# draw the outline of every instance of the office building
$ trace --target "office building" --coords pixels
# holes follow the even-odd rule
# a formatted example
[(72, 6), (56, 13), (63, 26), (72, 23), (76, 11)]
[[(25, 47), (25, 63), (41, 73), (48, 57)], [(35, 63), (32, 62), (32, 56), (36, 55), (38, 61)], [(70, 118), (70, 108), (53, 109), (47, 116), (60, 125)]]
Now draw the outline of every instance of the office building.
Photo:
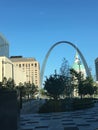
[(3, 79), (5, 76), (8, 80), (10, 78), (14, 79), (16, 85), (18, 85), (21, 81), (21, 83), (28, 82), (33, 83), (37, 86), (40, 86), (40, 69), (38, 61), (37, 61), (33, 58), (24, 58), (21, 56), (14, 56), (16, 57), (12, 56), (13, 57), (9, 58), (9, 44), (5, 37), (0, 33), (0, 73), (1, 71), (0, 76), (0, 81), (1, 83)]
[(14, 65), (10, 59), (4, 56), (1, 56), (0, 59), (0, 82), (2, 82), (4, 77), (6, 77), (8, 81), (9, 78), (14, 79), (15, 84), (18, 85), (19, 85), (20, 82), (23, 83), (26, 81), (26, 76), (25, 72), (24, 72), (20, 70), (19, 69), (18, 67), (14, 66)]
[(98, 58), (96, 58), (95, 61), (95, 69), (96, 77), (96, 81), (98, 81)]
[(0, 32), (0, 56), (4, 56), (9, 57), (9, 43), (8, 42), (2, 34)]
[(10, 59), (14, 65), (14, 66), (18, 67), (18, 69), (26, 73), (26, 81), (24, 82), (28, 82), (33, 83), (37, 86), (39, 87), (40, 85), (40, 67), (38, 61), (35, 60), (37, 59), (31, 58), (25, 58), (21, 56), (11, 56)]

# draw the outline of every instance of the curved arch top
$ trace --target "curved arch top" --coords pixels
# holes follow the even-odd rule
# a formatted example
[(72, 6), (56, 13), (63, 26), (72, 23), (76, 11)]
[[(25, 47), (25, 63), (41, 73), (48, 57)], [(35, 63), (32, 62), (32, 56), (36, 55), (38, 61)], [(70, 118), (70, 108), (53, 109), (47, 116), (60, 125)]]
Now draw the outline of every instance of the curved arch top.
[(91, 74), (85, 59), (83, 55), (79, 49), (76, 47), (78, 46), (76, 46), (72, 43), (68, 41), (60, 41), (52, 45), (50, 49), (48, 51), (43, 62), (41, 70), (41, 77), (40, 82), (41, 82), (40, 86), (42, 87), (42, 84), (44, 72), (47, 60), (50, 54), (50, 53), (54, 47), (60, 44), (65, 43), (70, 45), (75, 49), (76, 49), (79, 54), (82, 61), (84, 65), (86, 72), (87, 76), (89, 76), (90, 78)]

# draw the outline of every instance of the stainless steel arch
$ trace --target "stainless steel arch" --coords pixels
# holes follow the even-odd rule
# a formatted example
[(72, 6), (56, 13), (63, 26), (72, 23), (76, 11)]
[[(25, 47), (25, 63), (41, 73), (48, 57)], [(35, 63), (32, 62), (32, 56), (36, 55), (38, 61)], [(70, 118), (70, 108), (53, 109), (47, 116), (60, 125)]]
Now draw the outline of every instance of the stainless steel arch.
[(91, 74), (85, 59), (83, 55), (79, 49), (72, 43), (68, 41), (60, 41), (52, 45), (48, 52), (47, 53), (43, 62), (41, 70), (41, 74), (40, 78), (41, 76), (40, 83), (41, 81), (40, 86), (41, 87), (42, 87), (43, 77), (46, 64), (48, 58), (50, 54), (50, 53), (54, 47), (60, 44), (65, 43), (70, 45), (76, 49), (79, 54), (82, 61), (84, 65), (86, 72), (87, 76), (91, 76)]

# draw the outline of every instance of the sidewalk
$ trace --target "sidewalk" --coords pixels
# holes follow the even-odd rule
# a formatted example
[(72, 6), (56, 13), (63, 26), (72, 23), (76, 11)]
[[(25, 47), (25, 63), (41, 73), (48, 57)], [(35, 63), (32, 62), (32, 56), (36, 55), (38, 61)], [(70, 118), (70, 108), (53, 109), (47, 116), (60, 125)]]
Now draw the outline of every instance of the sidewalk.
[(40, 100), (40, 102), (37, 98), (37, 100), (32, 100), (25, 103), (23, 103), (21, 111), (20, 110), (21, 115), (27, 114), (31, 114), (36, 113), (38, 112), (39, 108), (45, 101), (46, 100)]
[(65, 112), (55, 113), (39, 114), (29, 114), (23, 115), (23, 113), (20, 117), (20, 125), (18, 130), (98, 130), (98, 102), (97, 104), (96, 102), (95, 107), (88, 109), (82, 110), (71, 112)]

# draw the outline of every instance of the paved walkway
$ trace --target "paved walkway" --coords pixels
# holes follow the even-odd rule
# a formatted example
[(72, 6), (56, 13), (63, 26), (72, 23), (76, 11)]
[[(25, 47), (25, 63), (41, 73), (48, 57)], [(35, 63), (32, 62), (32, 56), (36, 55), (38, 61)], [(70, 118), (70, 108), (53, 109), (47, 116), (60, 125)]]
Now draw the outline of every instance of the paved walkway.
[(20, 123), (19, 130), (98, 130), (98, 102), (97, 104), (96, 102), (95, 107), (88, 109), (82, 110), (71, 112), (65, 112), (55, 113), (39, 114), (29, 114), (23, 115), (23, 113), (20, 117)]
[(37, 113), (39, 109), (39, 108), (43, 103), (44, 105), (45, 100), (41, 100), (35, 99), (37, 100), (32, 100), (25, 103), (23, 103), (21, 112), (22, 116), (24, 114), (32, 114), (30, 113), (34, 114), (32, 113)]

